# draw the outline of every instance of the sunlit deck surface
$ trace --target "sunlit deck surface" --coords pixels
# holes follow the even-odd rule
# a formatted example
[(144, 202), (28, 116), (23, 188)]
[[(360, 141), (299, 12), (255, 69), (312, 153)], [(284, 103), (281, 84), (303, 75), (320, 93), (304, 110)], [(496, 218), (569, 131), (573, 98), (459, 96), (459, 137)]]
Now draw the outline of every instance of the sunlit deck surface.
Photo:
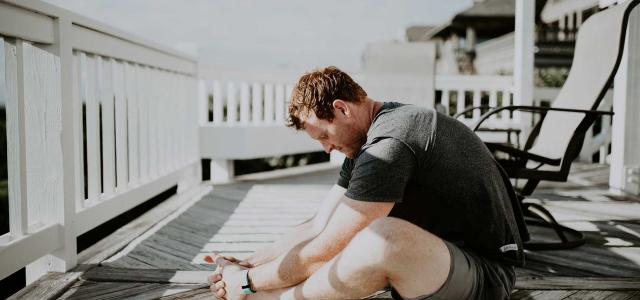
[[(215, 266), (203, 264), (202, 255), (213, 251), (242, 257), (276, 239), (291, 227), (309, 218), (337, 177), (338, 169), (326, 169), (309, 173), (273, 179), (247, 180), (232, 184), (215, 186), (210, 193), (179, 205), (167, 201), (80, 255), (80, 265), (74, 273), (52, 274), (14, 296), (50, 296), (65, 299), (120, 299), (130, 297), (140, 299), (156, 298), (167, 299), (211, 299), (205, 277)], [(561, 223), (585, 232), (587, 244), (572, 250), (527, 252), (527, 268), (518, 269), (517, 289), (512, 295), (512, 299), (640, 299), (640, 198), (614, 196), (608, 193), (608, 167), (604, 165), (590, 165), (576, 164), (568, 183), (542, 184), (534, 196), (553, 212)], [(374, 297), (378, 299), (391, 298), (386, 292)]]

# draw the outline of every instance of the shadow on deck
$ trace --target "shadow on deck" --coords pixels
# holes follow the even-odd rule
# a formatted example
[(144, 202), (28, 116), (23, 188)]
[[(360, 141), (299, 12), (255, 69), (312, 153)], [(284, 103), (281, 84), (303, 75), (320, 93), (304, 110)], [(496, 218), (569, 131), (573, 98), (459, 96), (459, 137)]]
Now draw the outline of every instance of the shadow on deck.
[[(203, 255), (214, 251), (242, 257), (275, 240), (287, 230), (311, 217), (325, 194), (337, 178), (338, 169), (329, 169), (306, 174), (266, 180), (250, 180), (228, 185), (214, 186), (213, 191), (202, 197), (195, 198), (185, 204), (177, 205), (158, 222), (158, 217), (146, 227), (135, 225), (119, 230), (116, 236), (129, 237), (129, 241), (119, 241), (116, 246), (95, 245), (80, 263), (76, 273), (53, 274), (15, 295), (46, 295), (63, 299), (118, 299), (134, 297), (138, 299), (211, 299), (205, 276), (215, 268), (202, 262)], [(586, 232), (587, 244), (572, 250), (527, 252), (527, 268), (517, 269), (518, 279), (511, 299), (639, 299), (640, 293), (640, 199), (608, 195), (608, 167), (600, 165), (576, 165), (568, 183), (542, 185), (532, 198), (551, 210), (562, 224)], [(38, 290), (57, 286), (56, 293), (37, 292)], [(389, 299), (388, 294), (381, 294), (376, 299)]]

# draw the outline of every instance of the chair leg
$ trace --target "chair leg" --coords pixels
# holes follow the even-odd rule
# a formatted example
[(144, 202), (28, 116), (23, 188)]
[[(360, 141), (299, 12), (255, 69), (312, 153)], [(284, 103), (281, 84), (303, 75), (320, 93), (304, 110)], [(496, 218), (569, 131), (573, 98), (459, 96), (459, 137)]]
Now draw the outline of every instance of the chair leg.
[[(559, 242), (533, 242), (529, 241), (524, 243), (525, 249), (532, 250), (559, 250), (575, 248), (584, 244), (586, 240), (583, 233), (559, 224), (547, 209), (540, 205), (535, 203), (523, 203), (523, 207), (526, 215), (530, 217), (526, 222), (528, 226), (536, 226), (549, 228), (553, 229), (560, 240)], [(568, 236), (573, 237), (574, 238), (570, 240)]]

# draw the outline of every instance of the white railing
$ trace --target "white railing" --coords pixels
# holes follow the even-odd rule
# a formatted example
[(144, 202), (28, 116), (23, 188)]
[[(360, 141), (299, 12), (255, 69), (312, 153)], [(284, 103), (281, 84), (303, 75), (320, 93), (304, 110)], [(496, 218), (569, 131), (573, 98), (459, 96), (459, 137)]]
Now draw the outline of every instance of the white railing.
[(249, 159), (317, 151), (322, 151), (320, 144), (308, 138), (305, 134), (286, 127), (285, 123), (287, 103), (294, 85), (286, 83), (265, 83), (227, 82), (200, 80), (200, 155), (204, 158), (211, 158), (211, 178), (213, 182), (224, 182), (232, 180), (234, 175), (233, 160), (240, 159)]
[[(436, 104), (441, 104), (451, 116), (463, 111), (469, 107), (485, 106), (494, 107), (499, 107), (507, 105), (519, 105), (518, 100), (513, 98), (513, 85), (511, 76), (437, 76), (435, 82), (435, 88), (439, 96), (436, 100)], [(595, 162), (606, 163), (611, 142), (611, 117), (605, 116), (598, 122), (600, 130), (595, 132), (593, 126), (588, 130), (579, 159), (585, 162)], [(498, 128), (521, 128), (520, 115), (517, 111), (512, 114), (503, 112), (491, 118), (485, 123), (487, 127)], [(534, 105), (551, 105), (559, 92), (560, 88), (534, 88)], [(476, 110), (464, 116), (460, 116), (459, 120), (468, 125), (475, 124), (485, 110)], [(599, 110), (610, 110), (612, 106), (612, 91), (605, 95)], [(486, 133), (481, 133), (484, 139), (505, 141), (504, 134)], [(596, 161), (594, 155), (598, 157)]]
[[(440, 96), (435, 99), (436, 105), (441, 104), (451, 116), (463, 112), (468, 108), (481, 106), (494, 107), (500, 107), (510, 105), (519, 105), (518, 99), (514, 99), (513, 94), (513, 80), (511, 76), (436, 76), (435, 83), (435, 87), (436, 93)], [(520, 127), (520, 115), (517, 111), (512, 114), (505, 112), (501, 112), (487, 120), (486, 125), (491, 127), (500, 128)], [(482, 110), (478, 109), (461, 116), (457, 119), (468, 125), (474, 124), (486, 110)]]
[(0, 1), (0, 96), (7, 105), (7, 119), (10, 221), (10, 232), (0, 236), (0, 279), (27, 265), (27, 282), (35, 280), (47, 271), (66, 271), (76, 264), (76, 237), (86, 232), (177, 184), (180, 191), (199, 182), (196, 62), (191, 58), (42, 2), (24, 1)]

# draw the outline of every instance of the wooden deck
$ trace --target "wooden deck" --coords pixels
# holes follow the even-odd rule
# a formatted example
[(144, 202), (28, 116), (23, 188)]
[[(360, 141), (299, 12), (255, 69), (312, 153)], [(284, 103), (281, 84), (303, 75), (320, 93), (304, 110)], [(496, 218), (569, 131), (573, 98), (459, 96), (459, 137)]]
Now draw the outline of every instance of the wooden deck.
[[(210, 298), (205, 276), (215, 267), (203, 263), (202, 255), (214, 251), (242, 257), (276, 239), (291, 227), (309, 218), (337, 177), (336, 168), (306, 174), (267, 180), (250, 180), (228, 185), (215, 186), (211, 192), (200, 198), (196, 192), (169, 200), (81, 254), (79, 267), (73, 272), (62, 274), (51, 274), (18, 293), (14, 297), (77, 299), (201, 299)], [(549, 208), (563, 224), (582, 231), (588, 236), (587, 244), (574, 250), (527, 252), (527, 268), (518, 269), (518, 278), (512, 299), (640, 299), (640, 199), (632, 197), (620, 197), (609, 195), (607, 189), (608, 167), (599, 165), (576, 165), (568, 183), (542, 185), (532, 198)], [(388, 299), (389, 295), (384, 293), (374, 299)]]

